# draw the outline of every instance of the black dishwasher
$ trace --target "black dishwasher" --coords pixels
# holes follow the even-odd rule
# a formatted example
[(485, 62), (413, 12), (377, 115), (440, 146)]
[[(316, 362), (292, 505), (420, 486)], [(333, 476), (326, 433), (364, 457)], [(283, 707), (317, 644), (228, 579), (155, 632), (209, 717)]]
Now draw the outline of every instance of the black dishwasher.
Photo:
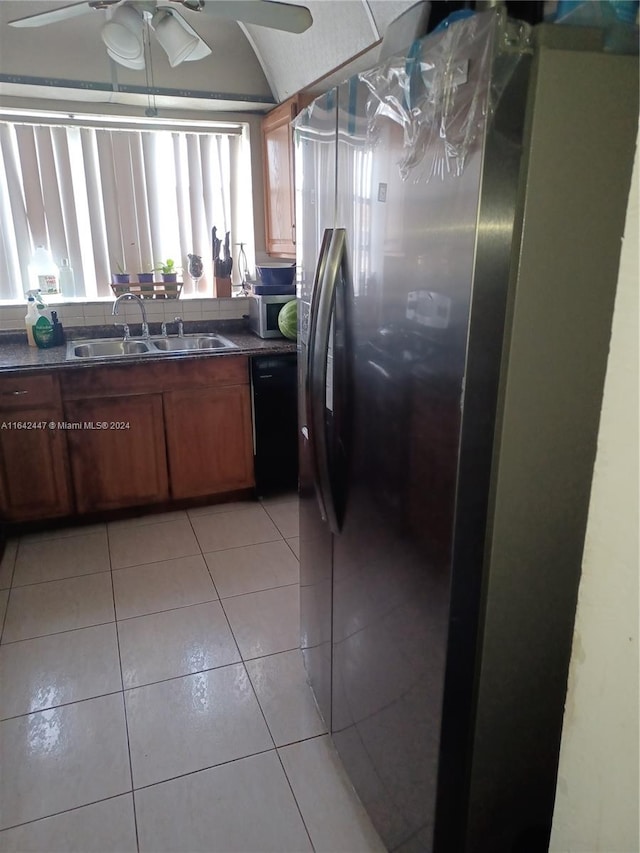
[(297, 419), (297, 354), (292, 353), (264, 356), (252, 356), (251, 361), (251, 377), (253, 396), (253, 408), (255, 444), (255, 477), (257, 495), (263, 495), (297, 489), (298, 472)]

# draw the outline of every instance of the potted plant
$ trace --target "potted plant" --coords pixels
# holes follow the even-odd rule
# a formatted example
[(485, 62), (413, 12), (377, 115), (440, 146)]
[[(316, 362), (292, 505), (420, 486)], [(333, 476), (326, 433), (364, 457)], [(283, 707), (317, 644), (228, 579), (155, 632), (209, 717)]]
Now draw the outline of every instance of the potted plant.
[(112, 273), (112, 284), (128, 284), (130, 281), (130, 274), (127, 272), (125, 272), (122, 266), (119, 262), (116, 262), (116, 266), (118, 271), (117, 273)]
[(153, 283), (154, 279), (154, 272), (152, 268), (150, 272), (141, 272), (137, 274), (138, 282), (148, 284)]
[(161, 271), (162, 279), (165, 283), (168, 282), (175, 283), (177, 279), (178, 268), (175, 267), (175, 263), (173, 259), (169, 258), (165, 261), (161, 262), (153, 269)]

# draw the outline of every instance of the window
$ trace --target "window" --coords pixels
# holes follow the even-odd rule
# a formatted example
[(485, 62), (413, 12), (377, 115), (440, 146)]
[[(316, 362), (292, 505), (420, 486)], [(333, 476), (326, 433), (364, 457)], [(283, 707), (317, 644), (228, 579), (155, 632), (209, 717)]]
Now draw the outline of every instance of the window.
[(146, 272), (168, 257), (184, 268), (184, 295), (195, 292), (187, 272), (187, 254), (201, 255), (205, 274), (196, 287), (199, 295), (212, 295), (211, 228), (215, 225), (221, 239), (230, 230), (232, 243), (253, 244), (253, 216), (250, 204), (234, 210), (234, 198), (251, 199), (248, 130), (238, 125), (216, 129), (114, 127), (80, 121), (39, 123), (36, 119), (0, 123), (0, 299), (21, 300), (30, 286), (28, 268), (35, 246), (46, 245), (58, 265), (67, 257), (74, 271), (77, 295), (88, 299), (111, 296), (111, 273), (121, 270), (131, 273)]

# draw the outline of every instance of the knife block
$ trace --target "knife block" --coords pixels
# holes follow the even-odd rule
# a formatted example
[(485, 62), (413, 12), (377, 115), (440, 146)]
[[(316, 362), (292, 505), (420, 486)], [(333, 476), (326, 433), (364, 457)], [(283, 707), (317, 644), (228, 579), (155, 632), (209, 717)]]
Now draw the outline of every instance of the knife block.
[(217, 297), (231, 297), (232, 293), (231, 288), (231, 277), (221, 277), (215, 276), (214, 279), (215, 283), (214, 290), (214, 295)]

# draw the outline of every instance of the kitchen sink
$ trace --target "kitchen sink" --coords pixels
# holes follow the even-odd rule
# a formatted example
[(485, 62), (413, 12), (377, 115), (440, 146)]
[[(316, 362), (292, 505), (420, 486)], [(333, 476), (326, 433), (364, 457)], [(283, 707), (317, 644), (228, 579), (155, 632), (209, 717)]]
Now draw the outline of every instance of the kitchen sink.
[(198, 351), (222, 351), (230, 349), (236, 349), (237, 345), (221, 335), (195, 334), (176, 337), (157, 337), (144, 340), (101, 339), (85, 341), (72, 341), (67, 344), (67, 360), (119, 357), (147, 355), (152, 356), (160, 356), (175, 353)]
[(151, 348), (147, 342), (136, 340), (128, 340), (130, 341), (107, 339), (109, 340), (97, 340), (82, 342), (75, 341), (70, 343), (68, 347), (67, 357), (84, 358), (95, 358), (115, 356), (137, 355), (150, 352)]
[(169, 337), (156, 339), (152, 339), (153, 345), (159, 350), (163, 352), (176, 352), (198, 350), (221, 350), (235, 348), (237, 346), (224, 337), (216, 335), (187, 335), (180, 337)]

